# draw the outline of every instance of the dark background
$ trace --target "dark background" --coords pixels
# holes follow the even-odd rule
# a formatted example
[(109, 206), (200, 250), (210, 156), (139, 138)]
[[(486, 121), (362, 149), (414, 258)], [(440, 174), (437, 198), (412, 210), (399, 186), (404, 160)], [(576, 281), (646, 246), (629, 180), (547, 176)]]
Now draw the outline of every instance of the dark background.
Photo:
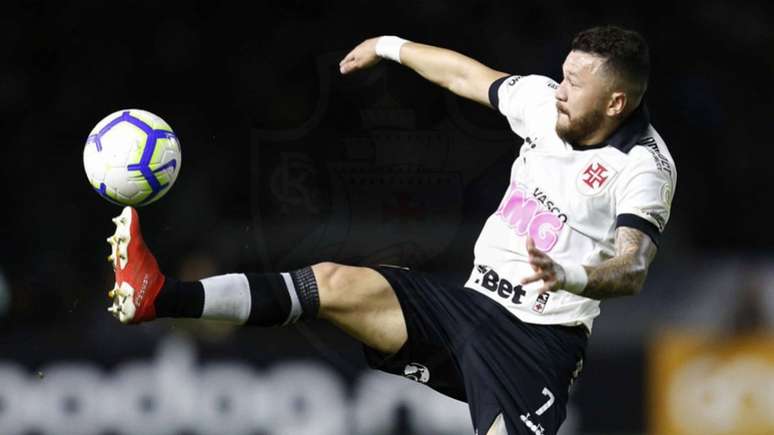
[[(458, 206), (434, 211), (451, 229), (441, 249), (420, 249), (423, 255), (393, 254), (385, 255), (460, 280), (468, 274), (476, 235), (504, 192), (517, 138), (507, 135), (507, 124), (496, 112), (456, 99), (401, 67), (384, 62), (373, 71), (343, 78), (330, 62), (317, 69), (323, 57), (340, 58), (364, 38), (388, 33), (457, 50), (497, 69), (517, 74), (540, 73), (561, 80), (560, 68), (574, 33), (597, 24), (620, 24), (640, 31), (651, 44), (652, 71), (647, 100), (653, 124), (668, 144), (680, 172), (671, 217), (647, 292), (636, 305), (624, 305), (622, 316), (647, 307), (656, 309), (701, 271), (706, 257), (765, 261), (774, 237), (766, 228), (771, 211), (770, 138), (774, 40), (772, 6), (766, 2), (654, 2), (486, 1), (458, 2), (437, 0), (416, 2), (265, 1), (246, 4), (207, 2), (29, 2), (5, 4), (0, 22), (0, 117), (3, 127), (2, 161), (3, 211), (0, 215), (0, 267), (11, 302), (0, 315), (0, 356), (33, 370), (44, 363), (89, 355), (107, 367), (131, 356), (150, 354), (159, 335), (175, 327), (172, 323), (153, 328), (122, 329), (108, 317), (104, 293), (112, 284), (104, 239), (113, 230), (109, 219), (120, 210), (96, 196), (81, 169), (83, 145), (91, 127), (110, 112), (135, 106), (163, 116), (182, 140), (183, 162), (179, 179), (166, 197), (141, 211), (146, 237), (165, 269), (191, 279), (224, 272), (299, 266), (307, 261), (327, 259), (362, 263), (374, 258), (333, 250), (300, 257), (287, 254), (312, 218), (301, 216), (293, 228), (300, 235), (272, 242), (272, 235), (284, 231), (278, 203), (265, 194), (275, 159), (286, 149), (301, 150), (316, 164), (321, 187), (312, 189), (319, 221), (332, 213), (334, 190), (325, 174), (327, 161), (352, 161), (352, 149), (340, 143), (338, 136), (367, 137), (369, 128), (356, 113), (377, 107), (411, 112), (411, 122), (377, 126), (406, 133), (436, 131), (451, 137), (462, 119), (477, 132), (466, 139), (495, 157), (448, 171), (458, 175)], [(602, 330), (598, 349), (592, 342), (585, 386), (577, 393), (584, 431), (638, 432), (647, 427), (643, 409), (597, 417), (599, 400), (616, 409), (616, 398), (637, 402), (645, 390), (644, 355), (648, 330), (620, 328), (612, 321), (599, 320)], [(310, 331), (239, 331), (225, 339), (200, 343), (214, 355), (240, 356), (257, 364), (281, 355), (329, 358), (316, 342), (338, 353), (331, 364), (343, 372), (363, 368), (358, 349), (351, 341), (323, 325)], [(318, 113), (321, 94), (329, 98), (320, 123), (286, 146), (270, 132), (294, 130)], [(276, 340), (276, 355), (243, 354), (247, 340)], [(398, 202), (386, 215), (411, 220), (423, 209)], [(409, 159), (407, 165), (425, 176), (444, 168)], [(119, 348), (106, 344), (117, 333), (125, 343)], [(629, 343), (617, 351), (604, 344)], [(338, 366), (338, 355), (353, 365)], [(723, 317), (733, 307), (720, 305)], [(377, 157), (369, 165), (385, 163)]]

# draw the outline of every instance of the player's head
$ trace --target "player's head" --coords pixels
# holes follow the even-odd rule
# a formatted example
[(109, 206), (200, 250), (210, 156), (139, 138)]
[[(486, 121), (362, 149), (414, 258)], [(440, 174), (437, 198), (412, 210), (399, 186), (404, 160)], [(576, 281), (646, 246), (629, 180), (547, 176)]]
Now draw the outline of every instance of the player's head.
[(558, 136), (569, 142), (581, 142), (593, 136), (602, 126), (620, 122), (638, 107), (647, 88), (650, 65), (648, 45), (639, 33), (613, 26), (605, 26), (592, 28), (581, 32), (575, 36), (571, 46), (571, 50), (562, 67), (564, 78), (556, 93), (558, 114), (556, 129)]

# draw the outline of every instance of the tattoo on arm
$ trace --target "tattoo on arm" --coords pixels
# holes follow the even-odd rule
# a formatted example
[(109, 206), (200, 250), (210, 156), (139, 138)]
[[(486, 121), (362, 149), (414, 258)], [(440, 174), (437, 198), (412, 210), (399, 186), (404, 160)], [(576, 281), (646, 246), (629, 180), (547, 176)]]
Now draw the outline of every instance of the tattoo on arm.
[(586, 297), (597, 299), (602, 299), (614, 297), (632, 295), (638, 293), (646, 278), (648, 268), (655, 256), (657, 248), (648, 235), (641, 231), (630, 227), (619, 227), (616, 231), (615, 243), (616, 256), (596, 266), (585, 266), (588, 273), (588, 283), (585, 289), (581, 294)]

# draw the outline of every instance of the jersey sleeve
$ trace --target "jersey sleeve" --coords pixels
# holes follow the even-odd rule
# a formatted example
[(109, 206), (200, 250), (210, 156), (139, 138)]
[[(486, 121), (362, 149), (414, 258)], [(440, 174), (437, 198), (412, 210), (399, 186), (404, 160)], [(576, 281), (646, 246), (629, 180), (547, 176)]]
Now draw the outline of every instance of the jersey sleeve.
[(646, 164), (634, 170), (632, 174), (620, 182), (616, 210), (616, 227), (624, 226), (637, 229), (647, 234), (658, 247), (660, 240), (660, 236), (668, 222), (675, 186), (675, 179), (672, 174), (658, 168), (652, 164)]
[(490, 85), (489, 94), (490, 104), (506, 117), (513, 131), (522, 138), (528, 135), (533, 123), (538, 122), (541, 115), (540, 110), (548, 105), (555, 108), (555, 92), (558, 87), (557, 83), (548, 77), (537, 75), (520, 76), (514, 75), (500, 78)]

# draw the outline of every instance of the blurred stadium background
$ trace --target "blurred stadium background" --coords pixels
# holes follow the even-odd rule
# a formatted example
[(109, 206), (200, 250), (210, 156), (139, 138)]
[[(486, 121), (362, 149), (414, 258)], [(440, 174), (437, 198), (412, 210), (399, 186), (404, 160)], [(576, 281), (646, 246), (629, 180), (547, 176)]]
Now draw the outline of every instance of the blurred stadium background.
[(104, 238), (113, 230), (109, 219), (120, 211), (93, 193), (82, 170), (81, 154), (87, 133), (100, 118), (120, 108), (141, 107), (165, 117), (182, 140), (182, 174), (167, 197), (141, 211), (146, 238), (166, 272), (189, 280), (232, 271), (284, 270), (324, 259), (360, 264), (400, 263), (460, 280), (469, 273), (475, 237), (505, 190), (510, 165), (519, 142), (496, 113), (452, 97), (405, 70), (386, 63), (369, 72), (342, 79), (335, 65), (344, 53), (366, 37), (393, 34), (458, 50), (494, 67), (517, 74), (539, 73), (558, 78), (573, 33), (594, 24), (615, 23), (639, 29), (651, 43), (653, 71), (647, 99), (655, 126), (667, 140), (680, 171), (671, 221), (644, 292), (639, 297), (605, 302), (589, 345), (585, 371), (573, 393), (563, 434), (774, 434), (774, 235), (765, 227), (771, 214), (771, 127), (774, 67), (774, 18), (771, 3), (718, 1), (655, 3), (540, 1), (303, 2), (286, 0), (251, 3), (49, 1), (6, 3), (0, 21), (0, 102), (3, 202), (0, 218), (0, 434), (442, 434), (471, 434), (466, 407), (405, 380), (366, 370), (359, 345), (326, 324), (314, 323), (290, 329), (242, 329), (202, 322), (165, 321), (137, 327), (121, 327), (105, 310), (112, 279)]

